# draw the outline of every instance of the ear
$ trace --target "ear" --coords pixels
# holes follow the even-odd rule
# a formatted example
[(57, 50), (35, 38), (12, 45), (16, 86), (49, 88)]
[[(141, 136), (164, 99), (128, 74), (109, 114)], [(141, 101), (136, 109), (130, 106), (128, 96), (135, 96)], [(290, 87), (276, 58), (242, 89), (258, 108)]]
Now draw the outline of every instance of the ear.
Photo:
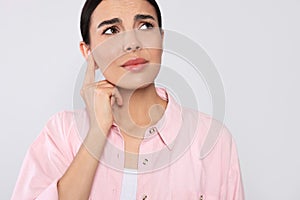
[[(91, 51), (90, 46), (85, 43), (86, 42), (81, 41), (80, 44), (80, 50), (84, 58), (87, 60), (90, 55), (91, 55)], [(97, 64), (96, 62), (95, 64), (95, 69), (99, 69), (98, 65)]]
[(163, 48), (164, 44), (163, 46), (164, 41), (164, 31), (161, 27), (161, 31), (162, 45)]
[(161, 32), (162, 40), (164, 39), (164, 29), (161, 28)]
[(82, 40), (80, 43), (80, 50), (84, 58), (87, 60), (89, 55), (90, 55), (91, 51), (90, 48), (91, 47), (84, 42)]

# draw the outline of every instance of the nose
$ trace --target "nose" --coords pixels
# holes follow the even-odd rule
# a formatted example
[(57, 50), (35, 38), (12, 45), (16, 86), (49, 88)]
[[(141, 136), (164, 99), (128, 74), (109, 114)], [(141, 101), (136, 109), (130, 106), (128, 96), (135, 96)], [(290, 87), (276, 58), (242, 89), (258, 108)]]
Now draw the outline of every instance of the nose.
[(142, 45), (138, 38), (137, 39), (135, 31), (129, 31), (125, 33), (124, 34), (124, 41), (123, 50), (126, 52), (134, 52), (140, 50), (142, 47)]

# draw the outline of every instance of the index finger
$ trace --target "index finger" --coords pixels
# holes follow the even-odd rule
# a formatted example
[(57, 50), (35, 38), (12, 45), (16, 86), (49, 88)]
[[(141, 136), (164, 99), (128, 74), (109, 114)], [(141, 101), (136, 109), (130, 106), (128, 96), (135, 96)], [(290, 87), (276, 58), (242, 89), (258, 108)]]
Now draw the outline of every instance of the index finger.
[(88, 84), (96, 82), (95, 81), (95, 62), (91, 53), (88, 57), (87, 62), (87, 67), (84, 80), (84, 85), (88, 85)]

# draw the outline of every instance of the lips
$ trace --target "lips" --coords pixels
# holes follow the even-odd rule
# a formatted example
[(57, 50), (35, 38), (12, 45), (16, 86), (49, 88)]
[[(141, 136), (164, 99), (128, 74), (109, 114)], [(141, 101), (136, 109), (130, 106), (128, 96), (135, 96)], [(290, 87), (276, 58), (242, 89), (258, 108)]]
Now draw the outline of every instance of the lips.
[(143, 58), (133, 58), (135, 59), (131, 59), (124, 63), (122, 66), (123, 67), (128, 70), (133, 71), (138, 71), (142, 70), (145, 66), (146, 62), (147, 63), (149, 62)]

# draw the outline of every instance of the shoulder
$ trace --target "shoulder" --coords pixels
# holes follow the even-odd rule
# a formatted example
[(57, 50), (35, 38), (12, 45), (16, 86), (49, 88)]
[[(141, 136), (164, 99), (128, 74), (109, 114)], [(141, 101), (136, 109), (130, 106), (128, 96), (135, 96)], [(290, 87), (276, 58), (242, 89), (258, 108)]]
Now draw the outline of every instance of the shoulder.
[(188, 108), (183, 107), (182, 112), (182, 116), (189, 121), (189, 123), (195, 127), (195, 145), (197, 145), (200, 151), (199, 159), (203, 159), (217, 151), (224, 152), (229, 152), (233, 144), (233, 139), (231, 134), (227, 126), (222, 121), (215, 118), (211, 115), (203, 112)]
[(88, 119), (86, 119), (85, 109), (80, 109), (82, 110), (62, 110), (55, 113), (51, 115), (35, 140), (32, 145), (32, 147), (34, 147), (42, 145), (51, 145), (51, 144), (56, 146), (66, 144), (78, 139), (79, 134), (78, 133), (78, 127), (80, 127), (79, 122), (84, 122)]
[(61, 110), (61, 111), (55, 113), (50, 116), (45, 125), (43, 129), (44, 130), (49, 133), (54, 133), (52, 134), (59, 133), (67, 133), (69, 128), (73, 125), (74, 121), (74, 111), (65, 110)]

